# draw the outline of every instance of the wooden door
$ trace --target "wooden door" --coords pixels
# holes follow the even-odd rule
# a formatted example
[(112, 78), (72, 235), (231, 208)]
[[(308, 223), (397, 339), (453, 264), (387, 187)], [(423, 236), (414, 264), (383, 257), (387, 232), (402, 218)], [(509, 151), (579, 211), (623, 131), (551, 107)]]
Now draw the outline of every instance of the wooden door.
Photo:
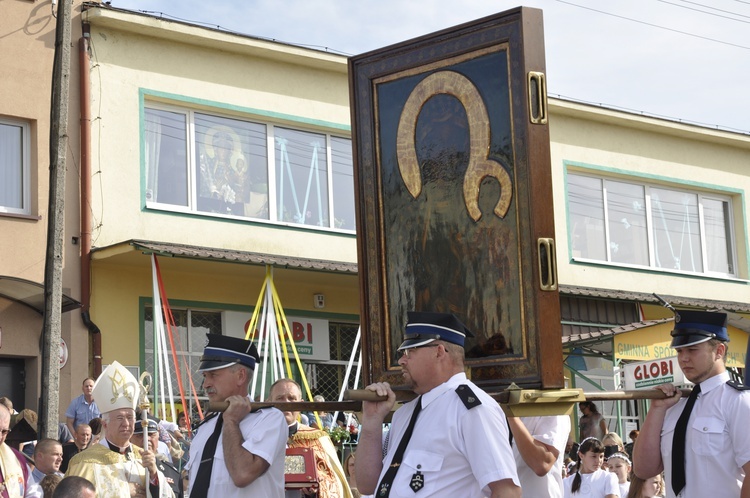
[(555, 269), (553, 211), (547, 117), (542, 16), (541, 10), (520, 8), (349, 59), (357, 195), (359, 260), (366, 382), (385, 380), (400, 385), (397, 354), (408, 310), (452, 312), (477, 336), (466, 343), (466, 354), (472, 380), (491, 391), (513, 381), (526, 387), (563, 387), (560, 313)]

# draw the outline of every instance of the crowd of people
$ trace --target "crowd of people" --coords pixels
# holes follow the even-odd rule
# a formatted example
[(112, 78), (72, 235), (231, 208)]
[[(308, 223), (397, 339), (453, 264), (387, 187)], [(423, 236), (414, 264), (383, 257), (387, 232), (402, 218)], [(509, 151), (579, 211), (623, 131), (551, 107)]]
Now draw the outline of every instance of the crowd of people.
[(664, 394), (664, 398), (653, 400), (640, 431), (630, 431), (631, 444), (625, 445), (616, 433), (601, 434), (598, 411), (592, 402), (581, 403), (582, 420), (581, 434), (586, 436), (574, 450), (574, 460), (564, 481), (566, 498), (582, 497), (631, 498), (662, 496), (669, 498), (699, 498), (708, 496), (740, 498), (750, 497), (750, 480), (745, 479), (750, 470), (750, 435), (746, 429), (750, 408), (750, 389), (731, 380), (725, 364), (728, 347), (727, 316), (724, 312), (681, 311), (676, 314), (671, 346), (676, 350), (678, 362), (685, 376), (694, 386), (688, 399), (682, 398), (681, 391), (671, 384), (656, 386)]
[[(401, 444), (384, 448), (380, 431), (383, 415), (391, 408), (395, 397), (387, 384), (376, 384), (367, 388), (389, 398), (385, 403), (364, 403), (364, 416), (355, 466), (359, 490), (379, 496), (412, 496), (404, 489), (426, 490), (431, 481), (436, 491), (445, 489), (444, 478), (430, 469), (449, 469), (449, 492), (440, 492), (439, 496), (529, 496), (577, 498), (680, 497), (687, 498), (713, 496), (744, 498), (750, 496), (750, 484), (745, 485), (745, 476), (750, 469), (750, 439), (742, 424), (750, 413), (750, 395), (746, 389), (730, 382), (724, 363), (728, 339), (725, 313), (685, 312), (676, 320), (672, 345), (685, 375), (694, 385), (695, 408), (670, 385), (660, 387), (667, 398), (653, 401), (642, 431), (631, 431), (627, 446), (619, 435), (608, 431), (607, 425), (594, 402), (580, 403), (580, 444), (565, 446), (571, 432), (569, 416), (507, 418), (508, 430), (489, 413), (476, 412), (479, 420), (466, 415), (485, 403), (473, 385), (464, 378), (461, 356), (450, 358), (455, 345), (461, 345), (468, 331), (449, 319), (430, 328), (431, 318), (410, 316), (399, 362), (419, 399), (396, 412), (391, 432)], [(687, 435), (687, 450), (678, 451), (679, 418), (684, 420), (682, 431), (689, 426), (693, 432)], [(474, 401), (464, 405), (468, 412), (454, 410), (468, 388)], [(419, 425), (435, 402), (435, 396), (445, 404), (432, 413), (431, 420)], [(508, 461), (506, 445), (514, 452), (515, 470), (501, 464)], [(719, 484), (706, 473), (711, 469), (724, 476)], [(444, 399), (440, 394), (454, 387), (457, 396)], [(716, 397), (700, 404), (708, 388)], [(486, 445), (482, 450), (469, 445), (479, 440)], [(438, 429), (429, 422), (443, 418), (443, 425)], [(481, 465), (489, 460), (493, 472)], [(691, 425), (691, 409), (698, 414)], [(494, 456), (484, 454), (491, 449), (498, 451)], [(403, 452), (403, 441), (408, 443), (409, 450)], [(483, 434), (474, 433), (479, 426)], [(680, 473), (677, 466), (688, 470)]]
[(594, 437), (588, 437), (579, 444), (573, 445), (572, 456), (565, 457), (570, 464), (563, 467), (564, 481), (564, 492), (562, 496), (568, 497), (649, 498), (666, 496), (666, 490), (663, 484), (663, 477), (661, 473), (646, 479), (639, 478), (633, 471), (632, 458), (625, 450), (620, 442), (619, 446), (616, 442), (621, 440), (618, 435), (610, 432), (604, 435), (603, 442)]
[[(403, 376), (417, 397), (394, 412), (396, 397), (389, 384), (381, 381), (365, 387), (382, 401), (363, 401), (361, 425), (346, 416), (340, 425), (330, 417), (254, 405), (247, 393), (259, 356), (252, 341), (210, 334), (200, 364), (204, 391), (210, 402), (225, 402), (226, 410), (206, 416), (189, 439), (186, 415), (180, 414), (174, 424), (139, 413), (139, 381), (115, 361), (96, 379), (84, 379), (81, 396), (71, 401), (57, 439), (41, 438), (22, 452), (5, 442), (15, 420), (30, 421), (29, 414), (17, 414), (7, 399), (0, 399), (0, 497), (79, 497), (226, 498), (256, 496), (271, 498), (335, 498), (431, 496), (450, 497), (651, 498), (750, 497), (750, 486), (744, 480), (750, 469), (750, 431), (745, 430), (750, 410), (750, 390), (729, 381), (724, 362), (727, 350), (726, 314), (682, 311), (672, 335), (681, 368), (695, 388), (686, 400), (673, 385), (658, 386), (666, 397), (653, 401), (641, 431), (630, 431), (627, 445), (618, 434), (608, 431), (606, 422), (593, 402), (580, 403), (579, 443), (574, 443), (569, 416), (515, 417), (504, 413), (500, 405), (465, 375), (464, 342), (472, 334), (453, 314), (409, 312), (398, 362)], [(272, 385), (267, 399), (276, 402), (299, 402), (303, 398), (299, 383), (283, 378)], [(330, 427), (346, 427), (357, 439), (356, 452), (340, 454), (330, 436)], [(287, 455), (301, 456), (304, 464), (288, 463)]]
[[(12, 447), (5, 440), (10, 430), (24, 422), (31, 430), (25, 437), (36, 437), (36, 414), (29, 410), (15, 411), (9, 399), (0, 397), (0, 430), (3, 438), (0, 447), (0, 497), (12, 497), (95, 496), (98, 488), (98, 496), (146, 496), (136, 476), (140, 469), (148, 468), (154, 476), (159, 472), (165, 476), (161, 483), (171, 489), (151, 496), (181, 496), (182, 478), (172, 462), (182, 457), (179, 444), (170, 448), (160, 438), (160, 433), (170, 440), (185, 439), (177, 425), (155, 419), (135, 420), (136, 406), (132, 402), (137, 386), (130, 382), (126, 395), (112, 399), (113, 379), (121, 379), (127, 370), (115, 362), (116, 367), (103, 373), (99, 382), (87, 377), (82, 384), (82, 394), (71, 401), (65, 413), (66, 423), (60, 423), (59, 439), (41, 438), (25, 441), (15, 440)], [(123, 449), (123, 458), (128, 479), (122, 487), (118, 487), (118, 480), (112, 480), (112, 456), (108, 450), (101, 456), (104, 446), (111, 448), (114, 443)], [(99, 454), (105, 463), (103, 475), (98, 475), (93, 460)], [(139, 451), (146, 446), (143, 439), (144, 431), (149, 435), (150, 451)], [(133, 420), (129, 415), (132, 408)]]

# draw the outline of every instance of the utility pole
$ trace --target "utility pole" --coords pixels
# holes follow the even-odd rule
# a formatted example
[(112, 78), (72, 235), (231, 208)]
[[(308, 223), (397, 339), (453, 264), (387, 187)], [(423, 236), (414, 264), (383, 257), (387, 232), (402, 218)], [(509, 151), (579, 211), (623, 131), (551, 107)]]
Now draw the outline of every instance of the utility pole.
[(71, 38), (72, 0), (62, 0), (58, 3), (52, 84), (50, 124), (50, 168), (47, 239), (45, 271), (45, 305), (44, 324), (42, 334), (42, 381), (38, 432), (39, 438), (45, 437), (57, 439), (59, 418), (59, 388), (62, 300), (62, 277), (63, 259), (66, 156), (68, 147), (68, 120), (69, 92), (71, 69)]

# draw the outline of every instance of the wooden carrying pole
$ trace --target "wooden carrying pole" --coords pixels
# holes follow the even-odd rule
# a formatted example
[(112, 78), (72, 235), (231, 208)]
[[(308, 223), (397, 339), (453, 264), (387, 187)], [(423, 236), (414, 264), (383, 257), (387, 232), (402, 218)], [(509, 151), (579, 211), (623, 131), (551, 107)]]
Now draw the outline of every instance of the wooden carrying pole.
[[(252, 405), (253, 410), (263, 408), (274, 407), (282, 411), (324, 411), (328, 412), (339, 411), (361, 411), (362, 404), (360, 400), (351, 400), (347, 401), (305, 402), (307, 401), (293, 402), (253, 402)], [(229, 406), (228, 402), (210, 402), (207, 406), (207, 412), (224, 412)]]
[[(362, 390), (347, 390), (344, 395), (344, 401), (308, 402), (304, 401), (296, 402), (264, 402), (252, 403), (253, 409), (273, 407), (283, 411), (362, 411), (362, 401), (385, 401), (386, 397), (378, 396), (374, 391)], [(544, 393), (546, 397), (554, 397), (558, 393), (566, 394), (559, 399), (564, 402), (565, 397), (569, 398), (572, 391), (577, 392), (577, 398), (583, 397), (588, 401), (617, 400), (628, 400), (665, 399), (666, 397), (662, 391), (654, 389), (646, 390), (583, 392), (576, 390), (561, 390), (529, 391), (536, 393)], [(227, 410), (228, 402), (210, 402), (208, 406), (208, 412), (221, 412)], [(415, 394), (410, 391), (399, 390), (395, 392), (398, 401), (405, 402), (414, 398)], [(509, 390), (496, 393), (489, 394), (500, 403), (508, 403), (509, 397)], [(681, 393), (682, 397), (687, 397), (691, 390), (682, 388)]]
[[(612, 391), (591, 392), (583, 393), (587, 401), (594, 401), (615, 400), (619, 401), (626, 400), (648, 400), (665, 399), (666, 397), (662, 391), (654, 389), (647, 390)], [(688, 397), (692, 389), (680, 389), (681, 393), (681, 397)]]
[[(583, 392), (582, 396), (588, 401), (617, 400), (630, 400), (665, 399), (666, 395), (662, 391), (654, 389), (647, 390), (606, 391), (594, 392)], [(361, 401), (383, 401), (386, 399), (378, 395), (372, 391), (366, 390), (347, 390), (345, 397), (347, 399)], [(503, 392), (490, 393), (491, 397), (501, 403), (507, 403), (509, 395), (509, 391), (501, 391)], [(398, 401), (407, 401), (415, 397), (414, 393), (407, 391), (396, 391)], [(553, 395), (556, 393), (574, 391), (572, 390), (552, 390), (538, 391), (534, 390), (534, 392), (543, 393), (547, 395)], [(682, 389), (681, 392), (682, 397), (688, 397), (691, 391), (690, 389)]]

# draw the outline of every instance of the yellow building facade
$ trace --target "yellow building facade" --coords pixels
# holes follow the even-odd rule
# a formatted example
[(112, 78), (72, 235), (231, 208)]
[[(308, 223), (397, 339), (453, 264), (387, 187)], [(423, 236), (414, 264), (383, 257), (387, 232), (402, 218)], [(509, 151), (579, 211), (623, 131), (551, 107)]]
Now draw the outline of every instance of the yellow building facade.
[[(152, 254), (159, 263), (162, 285), (175, 317), (175, 347), (187, 370), (192, 370), (209, 332), (243, 336), (269, 273), (299, 342), (298, 347), (312, 390), (331, 398), (342, 381), (356, 339), (360, 306), (347, 59), (339, 55), (157, 18), (104, 5), (74, 3), (74, 42), (86, 47), (81, 57), (88, 70), (80, 71), (74, 50), (71, 90), (71, 149), (66, 197), (65, 294), (88, 308), (91, 323), (85, 324), (76, 310), (63, 315), (63, 335), (70, 357), (61, 370), (61, 401), (78, 395), (82, 378), (116, 360), (138, 372), (155, 370)], [(549, 212), (555, 217), (558, 280), (560, 284), (563, 344), (610, 359), (596, 364), (611, 377), (611, 359), (633, 361), (635, 348), (617, 358), (618, 327), (671, 316), (651, 293), (666, 297), (676, 307), (725, 309), (744, 317), (750, 310), (750, 252), (747, 245), (750, 136), (551, 98), (549, 103), (553, 191)], [(20, 209), (0, 200), (1, 276), (43, 283), (46, 234), (49, 96), (54, 32), (50, 3), (14, 2), (8, 12), (15, 31), (3, 40), (0, 61), (8, 69), (0, 93), (0, 130), (21, 129), (27, 161), (19, 166), (30, 180)], [(27, 371), (18, 402), (34, 408), (40, 392), (40, 313), (6, 297), (0, 298), (1, 363)], [(739, 340), (730, 344), (739, 365), (746, 360)], [(655, 345), (664, 342), (662, 327), (653, 329)], [(83, 185), (80, 177), (84, 160), (91, 168)], [(635, 326), (640, 342), (650, 329)], [(88, 103), (90, 115), (84, 119), (80, 99)], [(90, 248), (79, 243), (90, 232)], [(91, 217), (82, 221), (80, 204)]]

